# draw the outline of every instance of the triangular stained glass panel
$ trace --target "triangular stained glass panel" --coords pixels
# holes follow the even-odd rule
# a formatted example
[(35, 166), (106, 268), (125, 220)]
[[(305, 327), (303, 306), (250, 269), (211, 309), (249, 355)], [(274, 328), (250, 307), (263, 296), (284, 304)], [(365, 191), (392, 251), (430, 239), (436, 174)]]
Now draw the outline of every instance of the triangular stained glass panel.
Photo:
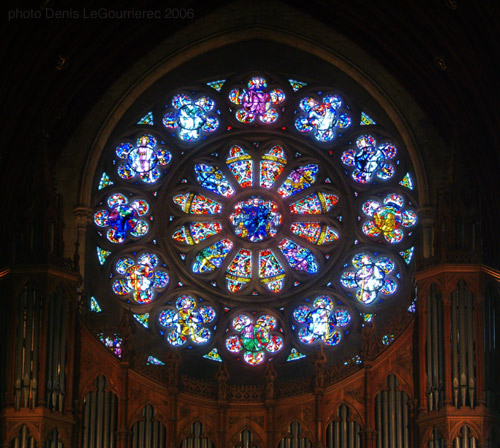
[(135, 314), (133, 315), (136, 320), (142, 325), (146, 328), (150, 327), (149, 326), (149, 313), (144, 313), (146, 314)]
[(139, 125), (154, 125), (153, 113), (150, 111), (140, 119), (137, 123)]
[(222, 360), (220, 357), (216, 348), (214, 348), (208, 353), (202, 356), (205, 358), (216, 362), (222, 362)]
[(292, 348), (290, 354), (287, 359), (287, 362), (292, 361), (294, 361), (305, 358), (307, 356), (299, 352), (294, 348)]
[(165, 365), (165, 363), (154, 357), (150, 355), (147, 359), (147, 365)]
[(102, 310), (97, 300), (93, 297), (91, 297), (90, 302), (90, 310), (93, 312), (98, 313), (102, 312)]
[(371, 117), (366, 114), (367, 113), (362, 112), (361, 114), (361, 118), (360, 125), (375, 125), (376, 123)]
[(410, 248), (400, 252), (399, 253), (402, 257), (404, 259), (405, 263), (409, 265), (411, 262), (413, 255), (414, 251), (414, 247), (412, 247)]
[(220, 92), (226, 80), (218, 80), (216, 81), (208, 82), (207, 85), (212, 88), (218, 92)]
[(406, 174), (403, 178), (399, 183), (401, 185), (411, 190), (413, 190), (413, 181), (409, 173), (406, 173)]
[(99, 183), (98, 190), (101, 190), (107, 187), (108, 186), (113, 185), (113, 183), (107, 174), (108, 173), (103, 172)]
[(98, 246), (97, 247), (97, 254), (100, 265), (103, 265), (108, 257), (111, 253), (112, 252), (103, 249)]
[(288, 80), (294, 92), (296, 92), (307, 85), (306, 83), (291, 79)]

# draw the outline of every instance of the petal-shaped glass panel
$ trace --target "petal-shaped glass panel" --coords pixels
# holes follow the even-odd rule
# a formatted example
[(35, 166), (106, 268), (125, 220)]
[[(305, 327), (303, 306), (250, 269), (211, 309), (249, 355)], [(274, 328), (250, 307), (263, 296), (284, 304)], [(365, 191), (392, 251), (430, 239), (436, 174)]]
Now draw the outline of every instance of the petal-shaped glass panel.
[(252, 272), (252, 254), (250, 250), (241, 248), (227, 268), (226, 279), (228, 282), (228, 288), (231, 292), (235, 292), (241, 289), (245, 284), (249, 282)]
[(229, 197), (234, 194), (234, 190), (220, 169), (206, 164), (196, 164), (194, 168), (196, 174), (196, 178), (199, 184), (205, 188), (221, 196)]
[(208, 238), (221, 232), (222, 230), (222, 223), (215, 221), (213, 222), (196, 222), (185, 225), (173, 233), (172, 238), (177, 241), (183, 243), (190, 245), (198, 244), (200, 242)]
[(186, 213), (193, 214), (219, 214), (222, 210), (222, 205), (218, 202), (211, 199), (201, 194), (189, 193), (177, 195), (173, 198), (174, 203), (180, 207), (182, 211)]
[(235, 177), (238, 183), (244, 188), (252, 186), (253, 180), (253, 162), (250, 155), (243, 150), (240, 146), (234, 144), (231, 148), (228, 156), (226, 162), (230, 170)]
[(286, 163), (286, 157), (283, 148), (279, 145), (274, 145), (267, 153), (263, 155), (260, 164), (260, 186), (266, 188), (271, 188), (274, 184), (284, 169)]
[(334, 229), (326, 225), (322, 226), (322, 224), (317, 222), (291, 222), (290, 230), (295, 234), (307, 240), (312, 243), (319, 245), (329, 243), (335, 241), (339, 238), (338, 232)]
[(295, 194), (309, 187), (316, 181), (316, 177), (318, 170), (318, 165), (314, 164), (310, 164), (303, 166), (299, 167), (292, 171), (278, 191), (282, 197), (287, 197)]
[(288, 239), (284, 239), (280, 242), (279, 246), (283, 254), (286, 258), (292, 268), (301, 271), (309, 273), (314, 273), (318, 272), (319, 266), (314, 256), (310, 250), (299, 245)]
[(192, 269), (194, 273), (203, 273), (212, 271), (219, 267), (233, 246), (233, 243), (228, 239), (224, 239), (216, 243), (201, 250), (197, 255), (194, 263)]

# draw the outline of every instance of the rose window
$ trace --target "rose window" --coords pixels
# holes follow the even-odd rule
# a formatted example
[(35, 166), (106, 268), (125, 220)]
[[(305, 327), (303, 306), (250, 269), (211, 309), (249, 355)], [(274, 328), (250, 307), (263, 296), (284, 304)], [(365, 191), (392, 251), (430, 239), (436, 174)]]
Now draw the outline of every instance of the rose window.
[[(291, 157), (284, 144), (265, 144), (263, 150), (250, 148), (247, 144), (229, 145), (225, 157), (218, 154), (217, 160), (212, 163), (193, 163), (191, 175), (197, 185), (197, 191), (175, 194), (172, 202), (187, 215), (193, 215), (194, 220), (175, 229), (172, 233), (173, 240), (193, 248), (179, 246), (182, 253), (189, 252), (185, 259), (194, 261), (185, 268), (200, 276), (211, 274), (208, 278), (217, 283), (224, 283), (230, 293), (280, 293), (286, 285), (285, 271), (291, 270), (290, 280), (294, 277), (297, 282), (317, 273), (326, 259), (318, 247), (324, 246), (329, 250), (333, 249), (341, 233), (339, 221), (334, 218), (340, 197), (327, 183), (319, 184), (320, 169), (318, 163), (304, 163), (302, 158)], [(197, 221), (202, 215), (210, 215), (210, 221)], [(182, 215), (173, 220), (185, 222), (187, 217)], [(255, 291), (245, 291), (251, 284)]]
[(266, 361), (273, 360), (278, 369), (298, 366), (322, 347), (331, 363), (349, 361), (360, 352), (361, 330), (368, 316), (382, 328), (391, 314), (409, 309), (405, 301), (410, 296), (417, 214), (417, 192), (411, 160), (400, 138), (384, 129), (390, 120), (373, 100), (368, 115), (357, 100), (324, 81), (318, 84), (266, 74), (245, 74), (208, 82), (195, 81), (161, 90), (172, 81), (166, 78), (157, 87), (158, 97), (148, 110), (128, 111), (105, 146), (94, 184), (92, 243), (88, 261), (90, 310), (117, 321), (121, 307), (132, 313), (139, 328), (130, 338), (135, 350), (159, 361), (168, 349), (181, 352), (194, 375), (207, 371), (206, 366), (223, 361), (244, 376), (246, 368), (261, 372)]

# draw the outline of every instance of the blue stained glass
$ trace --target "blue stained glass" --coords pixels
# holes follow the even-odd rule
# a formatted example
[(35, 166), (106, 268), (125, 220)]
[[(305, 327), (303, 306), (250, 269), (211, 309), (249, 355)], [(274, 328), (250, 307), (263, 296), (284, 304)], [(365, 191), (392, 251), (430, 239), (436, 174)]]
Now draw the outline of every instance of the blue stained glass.
[(319, 267), (315, 258), (311, 251), (299, 245), (288, 239), (284, 239), (280, 242), (279, 246), (284, 256), (285, 256), (291, 267), (299, 271), (304, 271), (308, 273), (314, 273), (318, 272)]
[(370, 135), (362, 135), (356, 141), (357, 149), (349, 149), (343, 153), (341, 159), (344, 164), (349, 167), (353, 167), (352, 176), (355, 181), (359, 183), (368, 183), (376, 176), (385, 181), (394, 175), (395, 170), (393, 165), (387, 161), (394, 159), (397, 152), (397, 148), (388, 143), (383, 143), (377, 146), (375, 138)]
[(302, 305), (295, 309), (293, 314), (294, 318), (298, 323), (303, 325), (298, 332), (298, 336), (301, 341), (306, 344), (311, 344), (320, 341), (327, 345), (337, 345), (342, 340), (342, 334), (336, 327), (346, 327), (350, 322), (351, 318), (349, 314), (346, 310), (332, 310), (333, 306), (333, 300), (327, 296), (319, 296), (313, 302), (313, 307), (311, 310), (307, 305)]
[(165, 166), (169, 164), (172, 158), (171, 153), (165, 149), (158, 148), (156, 138), (149, 134), (145, 134), (138, 138), (136, 147), (130, 143), (122, 143), (116, 149), (116, 153), (118, 157), (126, 161), (118, 166), (117, 171), (121, 178), (127, 180), (131, 180), (137, 176), (141, 180), (146, 183), (154, 183), (160, 178), (161, 174), (160, 167), (162, 171)]
[(365, 304), (372, 304), (377, 298), (379, 293), (386, 295), (393, 294), (397, 289), (397, 284), (395, 280), (387, 277), (387, 274), (392, 273), (395, 268), (395, 263), (389, 258), (384, 256), (376, 258), (364, 253), (359, 253), (354, 256), (352, 261), (355, 271), (349, 270), (345, 271), (341, 276), (340, 282), (344, 288), (356, 290), (356, 296), (357, 300)]
[(167, 335), (167, 341), (174, 346), (180, 346), (185, 344), (188, 338), (195, 344), (204, 344), (208, 342), (211, 336), (211, 331), (202, 325), (212, 323), (216, 317), (215, 311), (211, 306), (207, 305), (198, 308), (196, 300), (190, 296), (185, 295), (179, 297), (175, 303), (176, 309), (168, 308), (160, 313), (159, 320), (160, 324), (165, 327), (172, 329)]
[(234, 227), (234, 230), (237, 236), (247, 239), (253, 242), (258, 242), (268, 238), (274, 237), (278, 231), (282, 221), (282, 217), (278, 210), (277, 204), (273, 201), (267, 201), (255, 196), (253, 196), (247, 200), (239, 202), (235, 205), (234, 212), (230, 215), (230, 220)]
[(194, 263), (192, 269), (194, 273), (203, 273), (212, 271), (220, 266), (227, 255), (234, 245), (229, 239), (225, 239), (201, 250), (197, 255)]
[(168, 129), (174, 129), (178, 131), (177, 135), (182, 141), (190, 143), (198, 140), (202, 133), (211, 133), (218, 129), (219, 125), (219, 121), (217, 117), (212, 115), (215, 107), (215, 102), (210, 97), (204, 96), (194, 99), (185, 94), (177, 94), (172, 100), (172, 105), (174, 110), (168, 109), (163, 118), (163, 124)]
[(314, 138), (320, 142), (329, 142), (335, 138), (337, 128), (345, 128), (349, 127), (351, 123), (351, 119), (346, 112), (341, 113), (342, 101), (337, 95), (327, 95), (321, 101), (311, 97), (304, 98), (299, 102), (299, 106), (305, 114), (298, 117), (295, 122), (296, 129), (303, 133), (313, 132)]
[(194, 168), (197, 175), (197, 181), (205, 188), (221, 196), (230, 197), (234, 194), (234, 190), (227, 180), (222, 172), (217, 168), (204, 164), (196, 164)]

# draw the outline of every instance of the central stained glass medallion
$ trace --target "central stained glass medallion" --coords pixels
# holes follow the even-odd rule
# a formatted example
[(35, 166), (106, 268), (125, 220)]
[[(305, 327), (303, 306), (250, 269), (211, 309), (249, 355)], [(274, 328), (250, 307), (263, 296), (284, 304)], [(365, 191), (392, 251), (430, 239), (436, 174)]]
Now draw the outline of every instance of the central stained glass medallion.
[(278, 206), (273, 200), (265, 200), (257, 196), (252, 196), (251, 198), (236, 203), (233, 212), (230, 216), (230, 221), (234, 227), (234, 232), (239, 237), (254, 242), (259, 242), (274, 237), (277, 233), (282, 222), (282, 216), (278, 211)]

